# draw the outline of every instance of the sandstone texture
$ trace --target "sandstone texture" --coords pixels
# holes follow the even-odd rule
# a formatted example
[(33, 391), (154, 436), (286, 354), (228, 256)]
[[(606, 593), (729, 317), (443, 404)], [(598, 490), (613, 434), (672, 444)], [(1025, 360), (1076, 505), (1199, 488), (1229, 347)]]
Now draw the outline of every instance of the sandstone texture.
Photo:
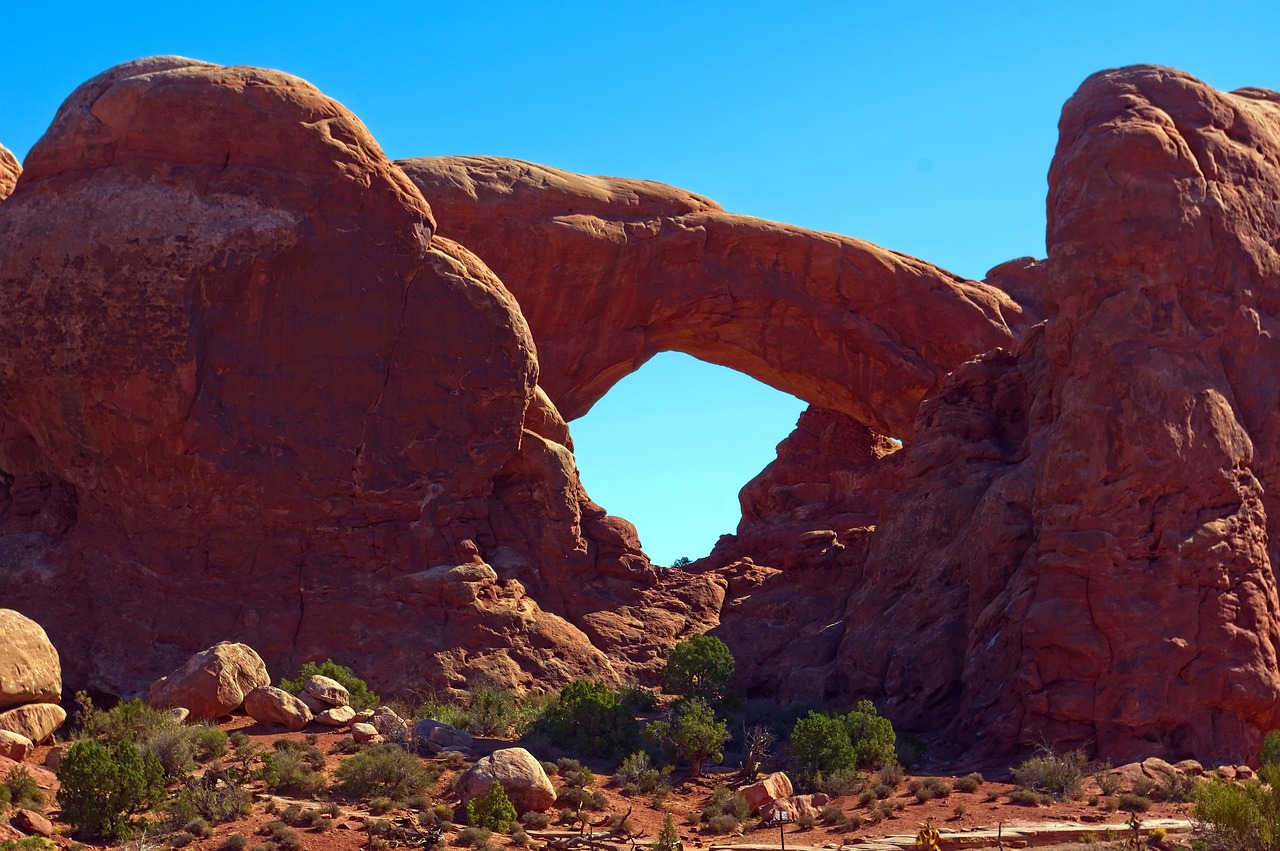
[(30, 703), (18, 707), (0, 711), (0, 729), (18, 734), (36, 744), (42, 743), (66, 722), (67, 714), (58, 704)]
[(303, 689), (306, 694), (327, 705), (336, 707), (349, 705), (350, 697), (348, 690), (339, 683), (331, 678), (321, 675), (311, 675), (303, 684)]
[(467, 245), (489, 264), (517, 297), (538, 344), (542, 386), (567, 420), (583, 415), (612, 385), (660, 351), (677, 350), (745, 373), (814, 404), (846, 413), (881, 434), (909, 435), (920, 399), (937, 389), (950, 369), (972, 356), (1010, 342), (1013, 331), (1026, 324), (1019, 306), (1000, 289), (957, 277), (925, 262), (858, 240), (727, 213), (707, 198), (648, 181), (578, 175), (537, 164), (492, 157), (439, 157), (397, 161), (431, 202), (444, 234)]
[(525, 748), (503, 748), (476, 762), (458, 777), (457, 790), (463, 807), (473, 798), (482, 796), (488, 793), (494, 781), (499, 782), (519, 814), (532, 811), (543, 812), (551, 808), (557, 798), (554, 788), (538, 760)]
[(0, 609), (0, 708), (29, 703), (54, 703), (61, 699), (62, 680), (59, 656), (44, 630), (34, 621), (11, 609)]
[(0, 756), (21, 763), (34, 745), (31, 739), (24, 735), (0, 728)]
[(11, 194), (21, 173), (22, 169), (16, 157), (4, 146), (0, 144), (0, 201)]
[(194, 655), (178, 669), (154, 682), (149, 690), (148, 703), (154, 707), (170, 707), (187, 709), (192, 720), (213, 720), (229, 714), (243, 705), (247, 694), (259, 688), (269, 686), (271, 680), (261, 656), (245, 644), (222, 642)]
[(304, 728), (313, 718), (311, 711), (299, 698), (275, 687), (267, 686), (253, 689), (244, 698), (244, 711), (257, 722), (267, 725), (282, 726), (292, 732), (297, 732)]
[(550, 688), (582, 675), (612, 681), (655, 674), (672, 642), (715, 623), (719, 583), (699, 576), (663, 592), (630, 524), (591, 502), (580, 485), (563, 419), (538, 387), (535, 345), (515, 301), (495, 275), (467, 249), (438, 235), (429, 203), (350, 112), (303, 81), (279, 72), (156, 56), (112, 68), (74, 91), (29, 156), (21, 184), (0, 209), (0, 288), (5, 300), (0, 347), (0, 558), (0, 599), (38, 619), (58, 644), (85, 650), (66, 657), (64, 676), (78, 688), (129, 695), (214, 642), (230, 638), (250, 644), (279, 672), (309, 659), (339, 657), (378, 688), (463, 689), (476, 674), (516, 688)]
[(749, 785), (738, 790), (746, 800), (752, 811), (758, 814), (765, 805), (778, 799), (790, 797), (793, 793), (793, 786), (788, 775), (782, 772), (774, 772)]

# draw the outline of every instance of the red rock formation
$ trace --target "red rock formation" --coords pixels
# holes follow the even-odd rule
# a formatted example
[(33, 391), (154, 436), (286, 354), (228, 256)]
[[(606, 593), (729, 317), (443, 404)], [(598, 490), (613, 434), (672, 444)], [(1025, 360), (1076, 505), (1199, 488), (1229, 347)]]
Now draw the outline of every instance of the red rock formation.
[(450, 688), (483, 673), (500, 682), (543, 688), (583, 674), (611, 678), (656, 667), (668, 644), (715, 618), (717, 582), (700, 580), (676, 600), (655, 599), (654, 576), (627, 523), (608, 516), (581, 491), (562, 420), (535, 386), (537, 367), (531, 337), (512, 297), (475, 255), (439, 236), (428, 203), (349, 112), (305, 82), (285, 74), (160, 57), (113, 68), (73, 92), (30, 157), (21, 185), (0, 209), (0, 284), (6, 304), (0, 337), (0, 532), (0, 598), (39, 619), (66, 654), (68, 683), (127, 695), (214, 641), (231, 638), (256, 648), (278, 676), (308, 659), (334, 656), (386, 688)]
[[(895, 458), (901, 472), (893, 494), (883, 507), (864, 564), (845, 558), (838, 569), (853, 576), (830, 688), (845, 697), (873, 695), (902, 727), (939, 733), (939, 741), (969, 756), (1003, 756), (1042, 741), (1089, 748), (1117, 762), (1155, 755), (1238, 762), (1255, 752), (1263, 731), (1280, 726), (1280, 613), (1274, 576), (1280, 370), (1280, 253), (1280, 95), (1253, 89), (1225, 95), (1169, 68), (1138, 67), (1095, 75), (1066, 105), (1050, 181), (1046, 306), (1049, 321), (1022, 338), (1014, 351), (996, 351), (956, 369), (941, 393), (923, 404), (914, 436)], [(734, 617), (754, 614), (750, 604), (725, 610), (723, 632), (735, 635)], [(808, 659), (811, 647), (802, 640), (790, 658)]]
[(539, 345), (542, 385), (568, 420), (582, 415), (614, 384), (660, 351), (676, 350), (738, 370), (821, 407), (843, 412), (882, 434), (909, 435), (920, 398), (937, 389), (949, 369), (975, 355), (1011, 341), (1011, 331), (1025, 324), (1019, 307), (997, 288), (961, 279), (927, 263), (862, 241), (723, 212), (713, 201), (647, 181), (582, 176), (535, 164), (490, 157), (447, 157), (398, 161), (441, 216), (443, 233), (477, 251), (515, 293)]
[(16, 157), (2, 145), (0, 145), (0, 201), (12, 193), (22, 169)]

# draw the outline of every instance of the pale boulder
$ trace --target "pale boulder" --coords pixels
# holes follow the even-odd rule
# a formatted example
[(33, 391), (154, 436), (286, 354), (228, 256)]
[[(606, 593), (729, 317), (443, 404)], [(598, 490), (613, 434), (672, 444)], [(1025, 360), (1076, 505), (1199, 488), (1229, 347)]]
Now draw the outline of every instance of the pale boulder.
[(244, 697), (244, 709), (254, 720), (266, 725), (282, 726), (294, 733), (302, 729), (312, 720), (312, 713), (300, 699), (278, 688), (270, 686), (263, 686), (252, 690)]
[(33, 703), (0, 712), (0, 729), (19, 734), (38, 744), (45, 740), (65, 722), (67, 716), (65, 710), (55, 704)]
[(411, 726), (393, 710), (385, 705), (375, 710), (369, 721), (386, 740), (402, 742), (408, 741), (411, 733)]
[(786, 812), (788, 820), (793, 822), (804, 816), (816, 819), (820, 814), (820, 809), (832, 801), (828, 795), (820, 793), (783, 797), (765, 804), (761, 809), (760, 814), (765, 821), (773, 821), (779, 812)]
[(349, 706), (327, 707), (314, 715), (314, 720), (325, 726), (334, 727), (341, 727), (351, 723), (355, 715), (355, 710)]
[(552, 807), (556, 798), (555, 790), (538, 760), (525, 748), (508, 748), (498, 750), (489, 756), (479, 760), (458, 777), (457, 790), (463, 806), (473, 798), (485, 795), (495, 780), (499, 782), (519, 814), (532, 811), (544, 812)]
[(330, 706), (345, 706), (350, 704), (350, 696), (348, 690), (339, 683), (331, 678), (321, 675), (313, 675), (304, 682), (303, 687), (304, 692), (321, 702)]
[(14, 610), (0, 608), (0, 708), (31, 703), (57, 703), (61, 698), (61, 670), (59, 656), (44, 630), (39, 624)]
[(356, 722), (351, 725), (352, 738), (358, 743), (376, 743), (384, 741), (383, 737), (372, 724), (365, 722)]
[(193, 656), (180, 668), (152, 684), (147, 702), (154, 707), (186, 707), (192, 720), (212, 720), (226, 715), (242, 706), (246, 694), (256, 688), (271, 685), (264, 661), (253, 649), (244, 644), (221, 642)]
[(429, 755), (437, 754), (446, 749), (469, 751), (474, 747), (474, 738), (470, 733), (432, 719), (424, 719), (414, 724), (413, 731), (420, 752)]
[(0, 756), (19, 762), (23, 761), (34, 745), (32, 741), (24, 735), (6, 730), (0, 729)]
[(788, 776), (782, 772), (775, 772), (739, 790), (754, 813), (760, 813), (765, 805), (778, 799), (790, 797), (793, 793), (793, 786)]

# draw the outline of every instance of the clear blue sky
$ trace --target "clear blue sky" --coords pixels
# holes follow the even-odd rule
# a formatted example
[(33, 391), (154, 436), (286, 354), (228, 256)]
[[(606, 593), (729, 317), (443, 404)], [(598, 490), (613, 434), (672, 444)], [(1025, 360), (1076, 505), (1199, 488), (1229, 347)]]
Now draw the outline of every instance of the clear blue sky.
[[(1220, 88), (1280, 87), (1280, 2), (1112, 2), (1039, 3), (669, 2), (622, 3), (432, 2), (411, 3), (131, 4), (29, 3), (6, 10), (0, 62), (0, 141), (22, 158), (72, 88), (113, 64), (146, 55), (175, 53), (216, 62), (274, 67), (305, 77), (360, 115), (392, 158), (444, 154), (504, 154), (582, 172), (656, 179), (708, 195), (728, 210), (861, 237), (976, 278), (1009, 257), (1043, 254), (1045, 180), (1061, 105), (1089, 72), (1140, 61), (1177, 66)], [(598, 503), (636, 523), (649, 555), (664, 565), (679, 555), (700, 556), (737, 523), (736, 491), (767, 462), (803, 407), (796, 400), (722, 369), (668, 354), (618, 385), (589, 415), (572, 424), (584, 481)]]

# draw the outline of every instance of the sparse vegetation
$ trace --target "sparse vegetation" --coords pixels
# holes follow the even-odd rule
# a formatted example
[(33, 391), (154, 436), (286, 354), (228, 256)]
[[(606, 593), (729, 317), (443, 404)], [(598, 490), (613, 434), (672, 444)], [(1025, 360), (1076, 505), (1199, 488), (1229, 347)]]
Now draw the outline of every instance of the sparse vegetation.
[(403, 801), (421, 793), (436, 779), (422, 761), (399, 746), (392, 744), (379, 744), (366, 749), (340, 762), (335, 771), (338, 787), (342, 793), (358, 800), (367, 800), (383, 795), (395, 801)]
[(39, 787), (36, 781), (24, 766), (19, 765), (10, 770), (3, 784), (6, 793), (4, 797), (8, 803), (15, 807), (39, 811), (43, 810), (46, 802), (46, 795)]
[(1013, 781), (1024, 789), (1058, 800), (1074, 800), (1080, 798), (1080, 790), (1087, 763), (1084, 753), (1078, 750), (1063, 754), (1058, 754), (1046, 748), (1010, 771)]

